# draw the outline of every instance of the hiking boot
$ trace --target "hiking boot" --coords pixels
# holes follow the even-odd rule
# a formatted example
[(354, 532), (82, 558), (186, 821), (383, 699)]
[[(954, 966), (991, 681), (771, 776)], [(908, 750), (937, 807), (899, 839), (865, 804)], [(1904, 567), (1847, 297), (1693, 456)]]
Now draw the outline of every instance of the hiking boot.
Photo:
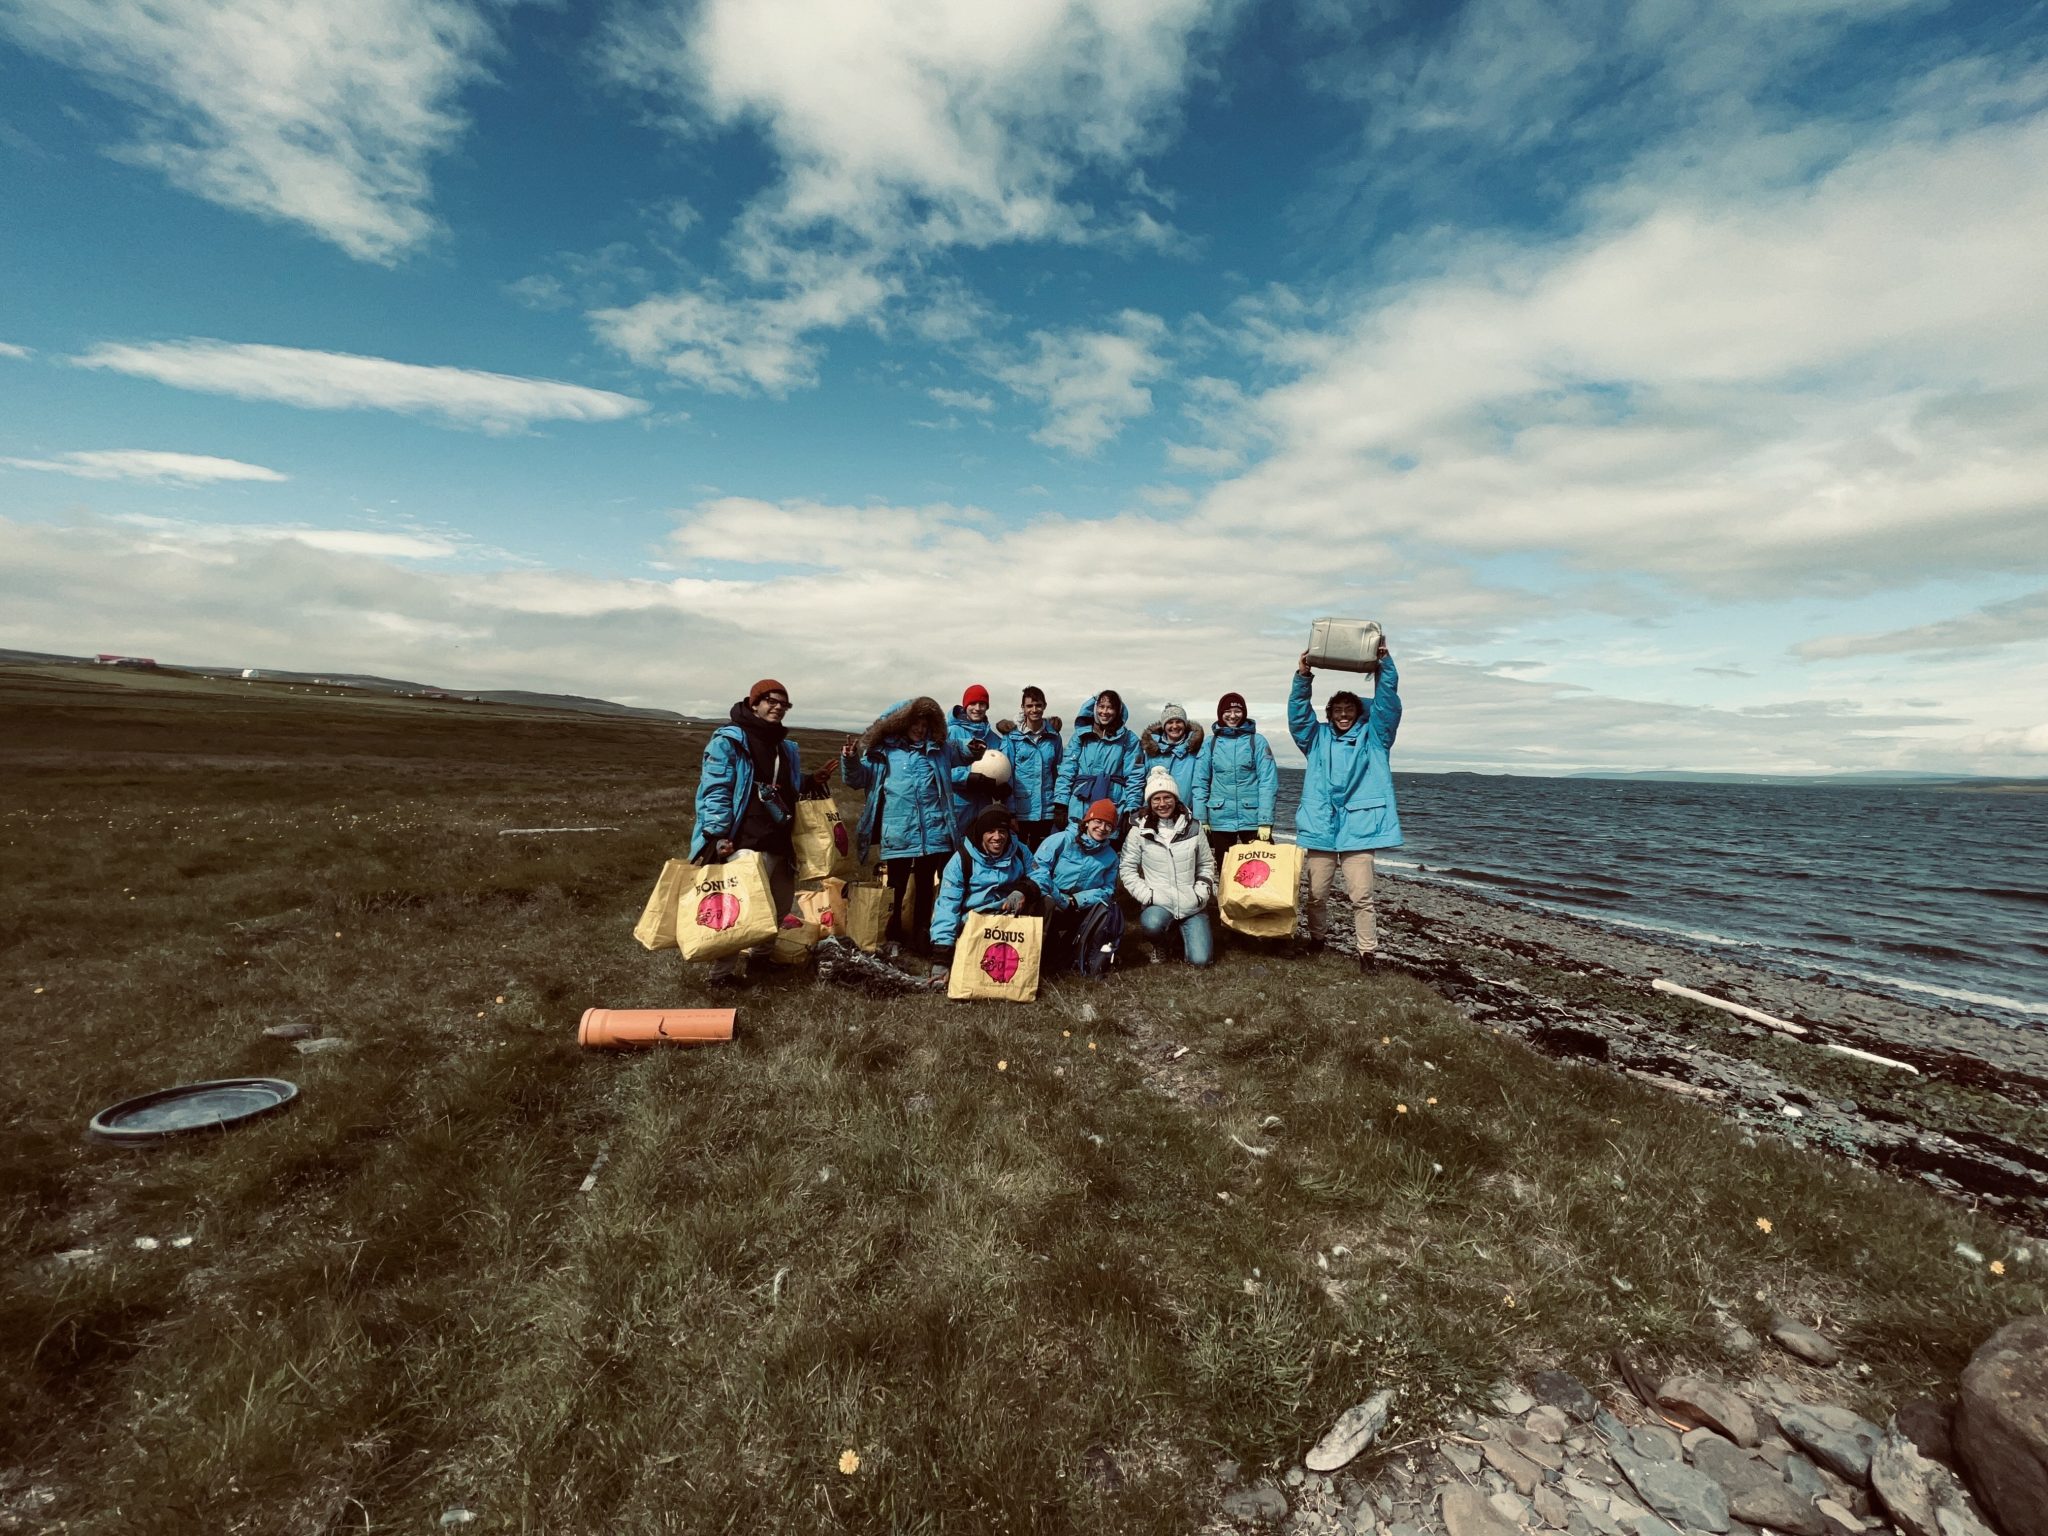
[(747, 978), (737, 971), (715, 974), (710, 977), (707, 984), (710, 989), (720, 992), (734, 992), (742, 990), (747, 986)]

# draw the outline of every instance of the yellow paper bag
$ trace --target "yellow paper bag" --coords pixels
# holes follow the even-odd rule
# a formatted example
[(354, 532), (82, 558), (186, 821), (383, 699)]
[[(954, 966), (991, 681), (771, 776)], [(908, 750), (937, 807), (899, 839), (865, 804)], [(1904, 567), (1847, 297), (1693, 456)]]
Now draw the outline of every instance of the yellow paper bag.
[(872, 954), (880, 949), (886, 937), (887, 927), (892, 908), (892, 892), (883, 884), (856, 884), (846, 888), (846, 914), (844, 920), (844, 936), (861, 950)]
[(798, 801), (793, 825), (793, 846), (795, 877), (798, 881), (823, 879), (829, 876), (837, 859), (847, 853), (849, 846), (848, 835), (836, 803), (830, 797)]
[(666, 862), (634, 930), (634, 937), (645, 948), (652, 951), (676, 946), (678, 902), (689, 868), (685, 861), (672, 859)]
[(1302, 855), (1298, 845), (1256, 842), (1231, 846), (1225, 853), (1219, 888), (1219, 908), (1222, 922), (1229, 928), (1255, 938), (1291, 938), (1296, 932)]
[(687, 867), (687, 880), (679, 896), (677, 917), (677, 943), (686, 959), (702, 961), (720, 959), (776, 937), (779, 918), (760, 853), (742, 849), (723, 864)]
[(845, 883), (834, 876), (816, 882), (814, 888), (798, 890), (794, 895), (793, 912), (807, 924), (820, 928), (824, 933), (837, 935), (845, 931), (848, 915)]
[(1026, 1002), (1034, 1001), (1038, 987), (1044, 923), (1037, 917), (969, 913), (965, 915), (956, 947), (948, 985), (948, 998), (972, 998)]
[(806, 963), (811, 957), (814, 948), (823, 936), (824, 930), (818, 923), (799, 921), (793, 913), (778, 931), (769, 958), (778, 965), (794, 966)]

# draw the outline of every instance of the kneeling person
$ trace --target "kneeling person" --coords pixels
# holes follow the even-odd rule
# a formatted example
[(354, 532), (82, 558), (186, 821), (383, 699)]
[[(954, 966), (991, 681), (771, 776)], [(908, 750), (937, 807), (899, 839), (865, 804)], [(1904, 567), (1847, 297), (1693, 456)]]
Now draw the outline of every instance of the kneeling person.
[(1178, 932), (1187, 961), (1196, 966), (1208, 965), (1213, 957), (1213, 934), (1205, 910), (1216, 888), (1216, 862), (1207, 840), (1181, 801), (1172, 774), (1165, 767), (1155, 767), (1145, 780), (1145, 812), (1127, 836), (1120, 859), (1122, 887), (1140, 904), (1139, 925), (1152, 944), (1155, 961), (1167, 936)]
[(1074, 969), (1088, 976), (1100, 976), (1113, 961), (1124, 927), (1123, 913), (1116, 900), (1120, 856), (1114, 840), (1117, 810), (1113, 802), (1101, 798), (1089, 805), (1080, 825), (1054, 834), (1037, 850), (1038, 871), (1035, 879), (1047, 902), (1045, 974), (1057, 974)]
[(941, 978), (950, 972), (954, 949), (967, 913), (1037, 914), (1045, 905), (1036, 879), (1037, 865), (1031, 853), (1015, 836), (1015, 820), (1008, 810), (992, 805), (982, 810), (969, 825), (961, 851), (947, 860), (932, 919), (933, 978)]

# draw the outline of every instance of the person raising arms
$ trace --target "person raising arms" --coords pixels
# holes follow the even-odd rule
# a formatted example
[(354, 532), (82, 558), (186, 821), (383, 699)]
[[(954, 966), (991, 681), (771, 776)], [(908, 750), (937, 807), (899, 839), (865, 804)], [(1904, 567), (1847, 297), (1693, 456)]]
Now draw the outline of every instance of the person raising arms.
[(1329, 894), (1340, 866), (1353, 911), (1357, 961), (1361, 970), (1370, 970), (1378, 947), (1373, 901), (1374, 851), (1402, 843), (1389, 758), (1402, 715), (1397, 669), (1386, 645), (1381, 641), (1375, 691), (1369, 709), (1356, 693), (1344, 689), (1330, 695), (1323, 721), (1316, 720), (1312, 703), (1312, 666), (1304, 651), (1292, 680), (1288, 706), (1290, 733), (1307, 760), (1296, 824), (1297, 841), (1304, 851), (1308, 877), (1308, 929), (1312, 942), (1326, 941)]

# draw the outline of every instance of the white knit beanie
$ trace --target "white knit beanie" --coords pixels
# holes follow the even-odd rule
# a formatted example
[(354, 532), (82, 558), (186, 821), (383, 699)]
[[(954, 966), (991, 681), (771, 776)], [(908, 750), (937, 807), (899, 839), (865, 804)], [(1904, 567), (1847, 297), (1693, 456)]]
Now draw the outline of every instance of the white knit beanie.
[(1143, 799), (1149, 805), (1150, 796), (1156, 793), (1164, 792), (1173, 794), (1178, 801), (1180, 794), (1179, 787), (1171, 771), (1163, 765), (1151, 768), (1146, 777), (1143, 788)]

